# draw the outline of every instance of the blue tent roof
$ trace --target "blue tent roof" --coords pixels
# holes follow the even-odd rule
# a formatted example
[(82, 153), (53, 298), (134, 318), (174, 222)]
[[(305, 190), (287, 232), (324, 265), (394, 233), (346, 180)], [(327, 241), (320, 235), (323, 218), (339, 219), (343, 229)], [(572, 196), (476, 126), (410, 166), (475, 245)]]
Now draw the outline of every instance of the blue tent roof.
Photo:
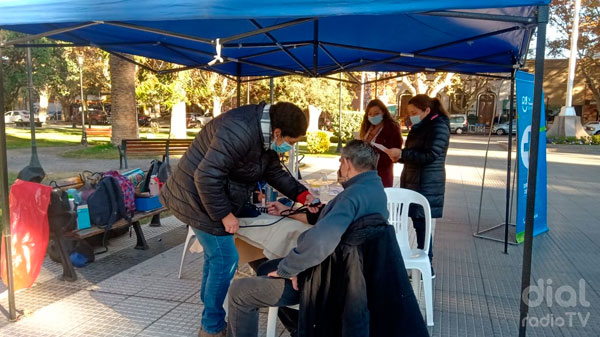
[[(526, 52), (529, 39), (535, 27), (535, 6), (547, 4), (548, 0), (473, 1), (469, 0), (439, 1), (366, 1), (298, 0), (259, 1), (224, 0), (216, 1), (179, 0), (168, 4), (161, 0), (139, 1), (128, 0), (112, 1), (11, 0), (0, 2), (0, 28), (32, 34), (54, 31), (50, 38), (70, 42), (77, 46), (92, 45), (110, 51), (140, 55), (193, 67), (201, 66), (220, 73), (243, 76), (298, 74), (325, 76), (341, 71), (451, 71), (469, 73), (490, 73), (509, 72)], [(480, 13), (489, 15), (484, 19), (454, 17), (453, 13)], [(222, 64), (206, 65), (215, 57), (217, 46), (221, 47)], [(498, 16), (509, 16), (509, 20), (500, 20)], [(55, 31), (63, 28), (68, 31)]]

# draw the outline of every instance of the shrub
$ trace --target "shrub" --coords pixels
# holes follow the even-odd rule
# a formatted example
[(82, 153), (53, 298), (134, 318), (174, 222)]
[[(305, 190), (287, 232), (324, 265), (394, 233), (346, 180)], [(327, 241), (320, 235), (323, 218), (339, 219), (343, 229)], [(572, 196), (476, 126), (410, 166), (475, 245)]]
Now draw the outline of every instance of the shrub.
[(307, 148), (310, 153), (324, 153), (328, 151), (330, 146), (330, 142), (328, 133), (324, 131), (313, 131), (307, 133)]
[[(364, 113), (356, 111), (343, 111), (342, 114), (342, 141), (348, 141), (354, 139), (354, 132), (358, 132), (363, 119)], [(338, 131), (338, 127), (339, 123), (338, 120), (339, 116), (335, 115), (334, 123), (332, 123), (334, 129), (334, 133), (337, 137)]]
[(564, 137), (548, 138), (547, 141), (548, 144), (556, 144), (579, 145), (600, 145), (600, 135), (596, 135), (590, 136), (580, 138), (572, 137)]

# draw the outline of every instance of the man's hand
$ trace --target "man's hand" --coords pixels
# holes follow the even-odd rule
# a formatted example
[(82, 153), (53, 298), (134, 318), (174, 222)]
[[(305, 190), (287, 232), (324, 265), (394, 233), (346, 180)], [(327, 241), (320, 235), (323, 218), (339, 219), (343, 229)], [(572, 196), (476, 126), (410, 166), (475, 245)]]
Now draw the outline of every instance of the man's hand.
[(402, 150), (398, 148), (390, 148), (385, 151), (385, 152), (390, 158), (393, 162), (396, 162), (401, 158), (402, 154)]
[(226, 217), (222, 219), (222, 222), (225, 228), (225, 231), (232, 234), (236, 233), (239, 229), (239, 220), (231, 213), (229, 213)]
[[(294, 290), (298, 291), (299, 289), (298, 287), (297, 276), (295, 276), (288, 278), (291, 280), (292, 284)], [(275, 278), (282, 278), (278, 275), (277, 271), (272, 271), (274, 272), (270, 272), (267, 276)]]
[(267, 203), (268, 214), (277, 216), (281, 215), (282, 212), (290, 209), (290, 207), (288, 207), (277, 201), (273, 202), (271, 202)]
[(318, 212), (319, 210), (319, 206), (309, 206), (315, 198), (316, 197), (311, 194), (308, 194), (306, 198), (306, 205), (309, 212), (313, 213), (313, 214)]

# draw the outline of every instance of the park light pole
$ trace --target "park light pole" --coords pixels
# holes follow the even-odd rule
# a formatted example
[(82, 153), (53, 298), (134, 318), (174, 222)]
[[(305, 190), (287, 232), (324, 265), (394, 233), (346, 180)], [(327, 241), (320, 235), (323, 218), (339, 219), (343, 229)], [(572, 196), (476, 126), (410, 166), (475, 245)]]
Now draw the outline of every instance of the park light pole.
[(83, 55), (79, 55), (77, 59), (79, 67), (80, 77), (80, 92), (81, 112), (82, 134), (81, 143), (82, 145), (87, 146), (87, 136), (85, 128), (85, 115), (84, 104), (83, 87), (82, 72), (83, 64), (84, 58), (83, 60)]

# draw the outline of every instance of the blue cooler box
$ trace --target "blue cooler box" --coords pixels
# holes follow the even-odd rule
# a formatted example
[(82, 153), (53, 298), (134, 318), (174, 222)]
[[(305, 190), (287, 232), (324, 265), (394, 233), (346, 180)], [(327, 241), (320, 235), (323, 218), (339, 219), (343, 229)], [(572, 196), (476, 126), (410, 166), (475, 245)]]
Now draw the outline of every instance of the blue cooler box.
[(139, 211), (148, 211), (160, 208), (162, 207), (162, 205), (159, 200), (159, 196), (157, 195), (158, 196), (146, 197), (137, 197), (135, 198), (135, 202), (136, 210)]

